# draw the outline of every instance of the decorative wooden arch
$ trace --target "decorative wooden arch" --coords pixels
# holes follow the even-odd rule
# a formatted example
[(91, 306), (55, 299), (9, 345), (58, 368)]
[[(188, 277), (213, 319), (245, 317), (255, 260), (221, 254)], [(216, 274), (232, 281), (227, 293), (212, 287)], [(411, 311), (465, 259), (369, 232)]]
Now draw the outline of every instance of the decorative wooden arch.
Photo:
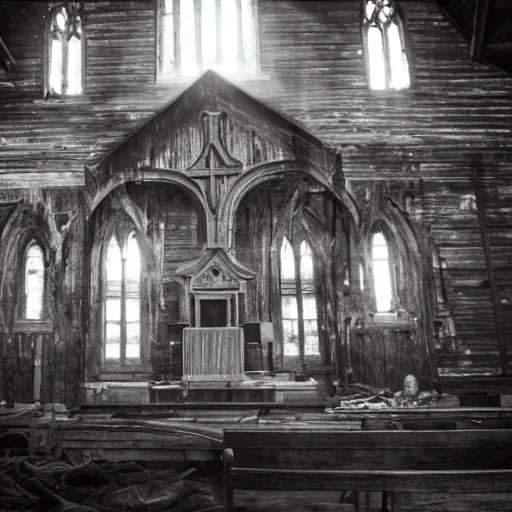
[(347, 191), (343, 190), (340, 194), (335, 191), (326, 173), (310, 163), (303, 163), (292, 160), (276, 161), (255, 166), (240, 176), (220, 203), (217, 219), (218, 230), (217, 235), (217, 242), (223, 244), (230, 250), (234, 247), (234, 221), (237, 210), (242, 200), (250, 190), (284, 173), (297, 172), (309, 177), (326, 188), (332, 195), (338, 203), (349, 211), (355, 226), (359, 226), (360, 218), (359, 210), (356, 203)]
[(192, 195), (201, 205), (205, 214), (208, 237), (214, 232), (214, 216), (211, 211), (204, 195), (197, 183), (179, 171), (169, 169), (149, 168), (140, 168), (129, 173), (125, 173), (117, 175), (112, 175), (104, 185), (98, 190), (89, 204), (88, 220), (90, 219), (93, 213), (105, 198), (112, 192), (119, 187), (130, 182), (141, 183), (158, 182), (181, 187)]

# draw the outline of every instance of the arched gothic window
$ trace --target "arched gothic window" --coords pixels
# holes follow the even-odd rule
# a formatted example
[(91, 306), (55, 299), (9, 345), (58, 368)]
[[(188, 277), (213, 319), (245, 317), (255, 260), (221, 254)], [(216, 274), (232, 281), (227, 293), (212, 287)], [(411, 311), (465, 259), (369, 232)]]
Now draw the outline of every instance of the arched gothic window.
[[(284, 350), (284, 356), (315, 355), (319, 354), (316, 299), (314, 288), (313, 257), (311, 248), (307, 242), (303, 241), (298, 249), (295, 249), (285, 237), (282, 243), (280, 256), (281, 276), (281, 297)], [(299, 324), (301, 323), (304, 340), (301, 340)]]
[(372, 261), (376, 307), (376, 312), (389, 312), (392, 310), (393, 294), (391, 270), (389, 249), (387, 241), (382, 232), (375, 232), (372, 237)]
[(43, 251), (41, 247), (36, 241), (32, 240), (28, 245), (25, 255), (24, 268), (24, 294), (23, 319), (28, 320), (42, 320), (44, 316), (45, 290), (45, 263)]
[(404, 39), (403, 24), (399, 14), (395, 0), (364, 0), (364, 21), (363, 25), (364, 41), (369, 84), (370, 88), (375, 90), (392, 89), (402, 89), (409, 88), (411, 83), (408, 54)]
[(140, 293), (140, 252), (135, 232), (130, 232), (120, 247), (115, 234), (111, 238), (107, 250), (105, 265), (105, 327), (104, 359), (108, 363), (113, 363), (122, 367), (141, 363)]
[(77, 95), (82, 93), (83, 87), (83, 46), (82, 7), (80, 2), (68, 2), (63, 4), (50, 4), (50, 18), (48, 26), (47, 71), (47, 80), (46, 87), (49, 94), (66, 95)]

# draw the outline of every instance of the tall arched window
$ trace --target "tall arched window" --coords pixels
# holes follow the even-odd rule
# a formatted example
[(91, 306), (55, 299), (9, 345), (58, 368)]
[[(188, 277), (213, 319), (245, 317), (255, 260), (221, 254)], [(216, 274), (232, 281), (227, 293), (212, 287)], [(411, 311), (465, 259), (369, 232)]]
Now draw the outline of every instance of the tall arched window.
[(384, 235), (380, 232), (375, 232), (372, 238), (372, 260), (373, 268), (374, 288), (377, 312), (389, 312), (392, 308), (392, 285), (390, 261), (388, 244)]
[(392, 89), (402, 89), (410, 87), (411, 82), (407, 50), (404, 39), (403, 24), (399, 14), (395, 0), (364, 0), (364, 40), (367, 63), (368, 77), (370, 88), (375, 90)]
[(82, 94), (83, 84), (83, 32), (81, 10), (81, 2), (68, 2), (54, 6), (50, 5), (50, 20), (48, 26), (48, 44), (47, 81), (46, 86), (49, 94), (68, 95)]
[(111, 237), (107, 250), (105, 269), (106, 282), (105, 293), (105, 338), (104, 355), (105, 361), (119, 364), (121, 368), (131, 364), (139, 364), (141, 359), (140, 298), (140, 252), (135, 233), (131, 232), (121, 246), (115, 236)]
[(24, 305), (23, 318), (27, 320), (42, 320), (44, 312), (45, 278), (44, 254), (42, 249), (38, 243), (33, 241), (28, 244), (24, 264)]
[(313, 256), (311, 248), (307, 242), (302, 241), (299, 248), (294, 248), (285, 237), (281, 247), (280, 261), (281, 267), (281, 296), (284, 350), (285, 356), (312, 355), (319, 354), (316, 299), (314, 287)]

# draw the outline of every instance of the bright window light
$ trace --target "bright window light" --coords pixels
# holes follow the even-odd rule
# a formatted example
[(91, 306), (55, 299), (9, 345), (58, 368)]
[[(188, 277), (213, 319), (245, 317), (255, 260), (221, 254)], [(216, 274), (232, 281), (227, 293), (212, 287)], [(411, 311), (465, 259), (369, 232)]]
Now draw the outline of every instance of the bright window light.
[(140, 363), (140, 251), (135, 233), (131, 232), (128, 236), (124, 251), (121, 250), (115, 236), (112, 236), (107, 250), (106, 265), (105, 331), (105, 359), (119, 361), (123, 365)]
[(372, 250), (373, 268), (375, 292), (377, 312), (389, 312), (391, 308), (392, 293), (389, 256), (388, 251), (388, 246), (385, 238), (382, 233), (374, 233), (372, 240)]
[(72, 95), (82, 94), (82, 52), (81, 41), (73, 35), (70, 40), (68, 46), (68, 79), (67, 94)]
[[(299, 307), (296, 294), (296, 273), (293, 249), (288, 240), (284, 237), (281, 249), (281, 287), (282, 293), (281, 298), (284, 354), (290, 356), (296, 356), (300, 355), (298, 334), (299, 328)], [(300, 274), (301, 278), (302, 314), (304, 337), (304, 355), (319, 355), (317, 311), (316, 299), (314, 291), (313, 254), (308, 242), (304, 241), (300, 245)]]
[(389, 53), (391, 77), (390, 84), (390, 88), (399, 89), (408, 88), (410, 84), (409, 68), (406, 55), (402, 48), (400, 37), (399, 28), (394, 22), (391, 22), (388, 28), (388, 35)]
[(301, 278), (304, 280), (313, 280), (313, 261), (312, 252), (311, 248), (307, 242), (303, 241), (300, 247), (300, 256), (301, 254), (300, 263), (300, 268)]
[(292, 247), (288, 240), (284, 238), (282, 243), (281, 250), (281, 256), (280, 260), (281, 264), (281, 279), (286, 280), (295, 280), (295, 265), (293, 251)]
[(370, 27), (367, 34), (368, 40), (369, 69), (370, 75), (370, 87), (375, 90), (381, 90), (386, 88), (386, 72), (385, 57), (382, 38), (381, 31), (378, 27)]
[(76, 95), (82, 93), (83, 72), (82, 59), (83, 44), (82, 37), (82, 23), (79, 4), (74, 2), (69, 2), (56, 9), (52, 8), (50, 12), (50, 20), (48, 40), (48, 79), (47, 86), (51, 94), (68, 95)]
[(140, 260), (140, 252), (138, 242), (135, 233), (130, 233), (126, 246), (125, 271), (125, 280), (126, 296), (125, 300), (126, 316), (126, 358), (132, 360), (140, 361)]
[(106, 267), (106, 280), (107, 284), (106, 289), (105, 318), (105, 358), (118, 360), (121, 356), (121, 292), (122, 270), (122, 261), (121, 252), (118, 244), (116, 238), (112, 236), (107, 250)]
[(43, 317), (44, 291), (45, 272), (44, 265), (44, 255), (40, 245), (33, 243), (27, 252), (25, 264), (25, 295), (26, 299), (25, 306), (25, 319), (32, 320), (41, 320)]
[(187, 76), (192, 76), (196, 75), (198, 71), (195, 31), (194, 3), (193, 0), (181, 0), (180, 19), (180, 56), (181, 74)]
[[(159, 76), (194, 76), (208, 69), (213, 69), (227, 75), (256, 73), (257, 54), (255, 12), (254, 0), (159, 0)], [(175, 45), (175, 40), (179, 40), (179, 46)]]
[(207, 0), (203, 0), (202, 5), (202, 14), (201, 18), (202, 28), (202, 56), (203, 68), (208, 69), (216, 64), (217, 50), (217, 35), (216, 12), (216, 5), (215, 1)]
[(370, 88), (374, 90), (393, 89), (403, 89), (411, 86), (409, 67), (402, 30), (402, 23), (394, 0), (366, 0), (365, 12), (366, 40), (368, 74)]

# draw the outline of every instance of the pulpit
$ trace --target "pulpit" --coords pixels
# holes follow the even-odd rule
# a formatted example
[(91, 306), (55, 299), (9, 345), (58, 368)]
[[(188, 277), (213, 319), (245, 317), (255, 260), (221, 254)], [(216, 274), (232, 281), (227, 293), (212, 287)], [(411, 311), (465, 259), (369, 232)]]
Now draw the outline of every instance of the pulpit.
[(185, 328), (183, 340), (184, 351), (183, 356), (184, 380), (208, 381), (231, 380), (240, 380), (244, 371), (244, 343), (243, 330), (237, 327), (208, 327), (204, 328)]
[(188, 312), (191, 320), (191, 327), (185, 329), (183, 336), (183, 379), (189, 381), (230, 381), (241, 380), (244, 375), (244, 331), (239, 326), (245, 316), (245, 304), (246, 282), (254, 277), (254, 273), (240, 264), (221, 247), (205, 248), (199, 258), (179, 268), (176, 274), (184, 279), (186, 299), (189, 308)]

